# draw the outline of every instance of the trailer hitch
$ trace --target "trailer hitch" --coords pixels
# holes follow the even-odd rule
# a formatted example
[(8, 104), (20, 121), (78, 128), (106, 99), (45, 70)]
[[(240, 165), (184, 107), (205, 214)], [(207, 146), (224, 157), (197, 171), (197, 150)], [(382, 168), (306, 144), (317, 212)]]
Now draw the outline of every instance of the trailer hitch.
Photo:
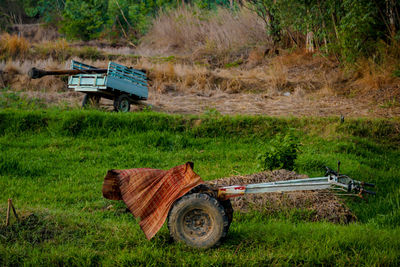
[(365, 189), (364, 187), (375, 187), (375, 184), (354, 180), (349, 177), (349, 176), (342, 174), (339, 173), (340, 167), (340, 161), (338, 161), (338, 170), (337, 172), (333, 170), (326, 166), (325, 165), (326, 171), (325, 176), (333, 178), (337, 183), (336, 185), (342, 187), (344, 187), (347, 183), (347, 193), (352, 193), (352, 192), (356, 193), (361, 198), (363, 193), (374, 195), (376, 195), (376, 192)]

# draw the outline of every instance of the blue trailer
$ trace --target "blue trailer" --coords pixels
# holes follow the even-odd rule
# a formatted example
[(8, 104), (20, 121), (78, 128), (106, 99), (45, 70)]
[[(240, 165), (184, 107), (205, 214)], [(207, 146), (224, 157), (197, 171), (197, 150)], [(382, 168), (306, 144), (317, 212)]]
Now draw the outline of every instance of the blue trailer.
[(110, 61), (107, 69), (101, 69), (72, 60), (70, 70), (48, 71), (32, 68), (28, 73), (31, 78), (40, 78), (47, 75), (70, 75), (68, 82), (68, 88), (78, 92), (86, 93), (82, 105), (84, 107), (90, 104), (98, 104), (102, 97), (108, 99), (113, 100), (115, 111), (129, 112), (131, 103), (137, 103), (141, 100), (146, 100), (148, 97), (148, 86), (146, 72), (121, 65)]
[[(114, 100), (114, 110), (126, 112), (130, 110), (130, 105), (140, 100), (146, 100), (148, 97), (148, 87), (146, 74), (142, 71), (127, 67), (110, 61), (106, 73), (83, 73), (70, 76), (68, 82), (68, 88), (72, 89), (78, 92), (86, 93), (85, 97), (82, 104), (85, 106), (90, 103), (98, 103), (101, 97)], [(80, 70), (84, 71), (96, 69), (95, 67), (72, 60), (71, 65), (71, 70)]]

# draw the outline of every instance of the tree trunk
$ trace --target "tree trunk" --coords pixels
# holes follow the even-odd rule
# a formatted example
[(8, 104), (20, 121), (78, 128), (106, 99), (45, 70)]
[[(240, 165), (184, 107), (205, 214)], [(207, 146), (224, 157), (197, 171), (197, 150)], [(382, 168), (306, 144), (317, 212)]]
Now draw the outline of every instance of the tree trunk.
[[(313, 32), (310, 29), (309, 31), (309, 26), (307, 23), (307, 27), (306, 32), (307, 32), (306, 37), (306, 52), (309, 53), (313, 53), (314, 51), (314, 46), (313, 42), (314, 36)], [(309, 12), (309, 11), (307, 7), (307, 17)]]
[(395, 15), (395, 4), (396, 6), (395, 0), (386, 0), (386, 5), (387, 13), (389, 21), (390, 34), (391, 38), (394, 38), (396, 34), (396, 30)]
[(336, 20), (333, 12), (332, 11), (331, 16), (333, 25), (335, 33), (337, 40), (339, 40), (339, 36), (336, 24)]
[(312, 31), (308, 31), (306, 37), (306, 51), (309, 53), (313, 53), (314, 51), (314, 33)]
[(322, 10), (321, 9), (320, 0), (318, 0), (317, 3), (318, 3), (318, 7), (322, 22), (323, 36), (323, 38), (325, 49), (326, 54), (328, 54), (327, 40), (326, 36), (326, 32), (327, 32), (325, 24), (325, 20), (323, 16)]

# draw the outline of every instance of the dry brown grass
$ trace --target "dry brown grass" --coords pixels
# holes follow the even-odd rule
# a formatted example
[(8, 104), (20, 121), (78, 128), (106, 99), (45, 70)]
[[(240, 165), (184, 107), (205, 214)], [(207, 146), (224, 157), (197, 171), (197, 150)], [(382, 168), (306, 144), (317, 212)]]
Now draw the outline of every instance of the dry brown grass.
[(266, 71), (267, 75), (269, 76), (271, 87), (275, 92), (280, 92), (285, 89), (286, 85), (288, 82), (288, 71), (286, 66), (280, 60), (276, 60), (276, 61), (272, 63)]
[[(158, 63), (152, 63), (152, 59), (142, 59), (138, 68), (142, 67), (148, 70), (148, 74), (153, 80), (150, 84), (149, 98), (146, 103), (151, 104), (156, 111), (184, 114), (201, 114), (214, 107), (222, 114), (262, 114), (272, 116), (338, 116), (343, 113), (347, 117), (391, 117), (400, 115), (400, 108), (397, 104), (392, 108), (382, 108), (357, 98), (340, 97), (335, 94), (325, 94), (315, 97), (309, 89), (311, 83), (315, 83), (319, 76), (310, 73), (310, 65), (300, 69), (298, 65), (291, 66), (287, 71), (288, 82), (284, 90), (276, 95), (271, 95), (271, 78), (268, 73), (269, 65), (261, 66), (248, 70), (239, 68), (221, 69), (210, 70), (203, 66), (184, 64), (174, 64), (170, 62)], [(36, 80), (30, 80), (25, 73), (33, 66), (48, 69), (63, 69), (69, 67), (69, 62), (63, 63), (49, 59), (35, 61), (19, 60), (0, 62), (0, 69), (7, 71), (3, 75), (5, 82), (12, 90), (23, 91), (28, 95), (38, 97), (52, 103), (62, 103), (63, 97), (67, 103), (80, 103), (84, 94), (75, 94), (66, 88), (66, 80), (59, 77), (46, 77)], [(329, 82), (335, 89), (339, 84), (347, 85), (338, 73), (338, 81), (328, 75)], [(84, 63), (102, 68), (108, 64), (104, 61), (93, 61), (89, 60)], [(129, 66), (134, 66), (134, 62), (124, 61), (117, 62)], [(282, 93), (293, 89), (291, 96), (283, 96)], [(322, 83), (316, 86), (314, 90), (321, 90)], [(107, 104), (112, 110), (112, 102)], [(318, 64), (315, 68), (319, 69)]]
[(335, 69), (324, 70), (321, 72), (322, 76), (322, 87), (317, 93), (317, 94), (325, 96), (335, 96), (342, 95), (346, 93), (343, 89), (345, 75), (339, 68), (335, 68)]
[(43, 58), (50, 57), (58, 59), (66, 59), (66, 58), (71, 56), (72, 51), (70, 46), (66, 40), (64, 39), (58, 39), (54, 41), (44, 41), (40, 43), (35, 45), (35, 50), (39, 53), (39, 57)]
[(232, 93), (238, 93), (246, 89), (246, 83), (240, 75), (244, 72), (237, 70), (232, 70), (230, 71), (222, 69), (210, 70), (203, 66), (188, 64), (182, 64), (178, 63), (174, 64), (170, 62), (164, 63), (153, 63), (146, 59), (142, 59), (136, 66), (137, 68), (146, 69), (151, 80), (151, 87), (155, 92), (163, 93), (172, 91), (197, 93), (211, 91), (222, 91)]
[(10, 61), (5, 64), (4, 65), (4, 72), (10, 75), (17, 75), (21, 73), (21, 72), (20, 68), (19, 68)]
[(153, 63), (146, 59), (142, 59), (135, 67), (148, 70), (148, 75), (151, 80), (152, 88), (161, 93), (168, 91), (182, 91), (187, 90), (200, 91), (213, 89), (209, 82), (209, 78), (211, 75), (211, 71), (201, 66), (181, 64), (174, 64), (170, 62), (160, 63)]
[(225, 69), (221, 68), (211, 69), (194, 64), (188, 64), (168, 62), (156, 62), (143, 58), (136, 67), (146, 69), (152, 81), (152, 88), (161, 93), (172, 91), (200, 92), (217, 90), (230, 93), (237, 93), (249, 91), (266, 93), (271, 96), (277, 95), (281, 95), (285, 92), (293, 92), (296, 87), (299, 87), (297, 91), (310, 92), (310, 87), (314, 86), (302, 80), (311, 78), (317, 80), (320, 78), (311, 76), (297, 78), (299, 74), (307, 74), (307, 70), (299, 70), (295, 77), (289, 77), (289, 70), (278, 57), (270, 61), (264, 66), (259, 66), (249, 69), (241, 67)]
[(53, 27), (50, 26), (43, 23), (44, 24), (14, 24), (11, 28), (13, 32), (18, 32), (19, 34), (30, 42), (34, 43), (46, 41), (54, 40), (58, 39), (60, 35), (58, 32), (57, 28)]
[(371, 60), (365, 59), (360, 59), (357, 64), (356, 76), (358, 76), (357, 83), (363, 86), (366, 90), (377, 89), (382, 88), (385, 84), (393, 82), (394, 77), (391, 76), (394, 70), (394, 65), (390, 64), (385, 64), (384, 66), (375, 63)]
[(248, 92), (250, 91), (267, 93), (270, 95), (280, 95), (284, 92), (288, 91), (292, 91), (293, 88), (287, 89), (289, 81), (288, 70), (279, 60), (270, 61), (266, 66), (260, 66), (250, 69), (237, 67), (226, 69), (222, 68), (210, 69), (204, 66), (193, 64), (188, 64), (168, 62), (154, 62), (143, 57), (136, 66), (138, 68), (146, 69), (151, 80), (152, 88), (161, 93), (172, 91), (202, 92), (219, 90), (223, 92), (234, 93)]
[[(361, 58), (356, 62), (356, 69), (348, 72), (351, 77), (349, 94), (353, 96), (362, 96), (363, 100), (366, 101), (378, 103), (384, 106), (399, 106), (400, 92), (400, 77), (394, 73), (400, 70), (400, 42), (394, 42), (393, 46), (385, 45), (377, 54), (378, 59), (370, 58), (369, 59)], [(386, 105), (388, 101), (393, 102), (393, 105)]]
[(28, 52), (29, 48), (29, 43), (25, 38), (17, 36), (18, 35), (11, 35), (7, 33), (3, 33), (0, 37), (0, 52), (4, 54), (4, 56), (9, 57), (22, 57)]
[(261, 64), (264, 59), (267, 49), (263, 46), (259, 46), (261, 47), (257, 47), (251, 50), (250, 51), (247, 60), (247, 67), (251, 68), (260, 64)]
[(0, 62), (0, 69), (4, 67), (4, 72), (3, 76), (5, 84), (10, 86), (13, 90), (18, 91), (30, 91), (53, 92), (60, 92), (66, 90), (66, 81), (59, 77), (55, 76), (47, 76), (40, 79), (30, 79), (27, 74), (28, 70), (34, 66), (40, 68), (54, 70), (65, 68), (65, 64), (60, 65), (59, 63), (50, 59), (46, 60), (39, 60), (34, 62), (27, 60), (21, 60), (10, 60), (6, 62)]
[(181, 8), (168, 12), (162, 12), (154, 22), (153, 26), (149, 32), (142, 40), (140, 48), (140, 53), (153, 54), (160, 54), (172, 52), (204, 54), (210, 52), (231, 50), (240, 47), (269, 42), (263, 22), (252, 13), (246, 9), (242, 9), (235, 13), (230, 12), (229, 10), (220, 8), (215, 12), (209, 12), (201, 11), (191, 8)]
[(290, 67), (300, 65), (306, 63), (310, 64), (310, 62), (316, 61), (316, 57), (311, 57), (313, 56), (309, 53), (305, 53), (304, 49), (297, 49), (291, 52), (282, 52), (282, 53), (279, 57), (279, 59), (285, 66)]

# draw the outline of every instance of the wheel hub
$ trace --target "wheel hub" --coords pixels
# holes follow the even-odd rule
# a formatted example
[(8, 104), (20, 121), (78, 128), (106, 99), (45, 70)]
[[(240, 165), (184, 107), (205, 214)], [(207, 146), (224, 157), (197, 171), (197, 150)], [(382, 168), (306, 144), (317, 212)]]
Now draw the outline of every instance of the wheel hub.
[(123, 111), (127, 111), (128, 109), (129, 104), (128, 100), (125, 99), (121, 101), (120, 105), (120, 109)]
[(186, 213), (183, 218), (184, 222), (184, 229), (183, 229), (186, 234), (193, 237), (202, 237), (208, 234), (210, 231), (212, 227), (210, 215), (200, 209), (193, 209)]

